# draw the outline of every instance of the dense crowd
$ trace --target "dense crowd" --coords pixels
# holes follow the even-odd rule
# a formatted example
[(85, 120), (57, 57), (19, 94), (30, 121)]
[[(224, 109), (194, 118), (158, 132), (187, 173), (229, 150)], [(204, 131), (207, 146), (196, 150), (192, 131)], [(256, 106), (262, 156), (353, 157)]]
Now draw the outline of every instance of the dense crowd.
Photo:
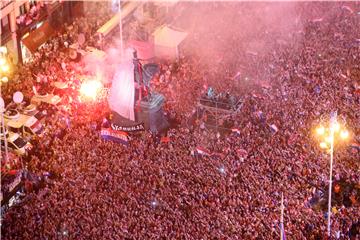
[[(178, 26), (191, 31), (183, 47), (179, 60), (160, 62), (161, 70), (152, 83), (152, 88), (166, 96), (165, 110), (169, 118), (176, 119), (177, 126), (167, 131), (168, 142), (162, 142), (159, 137), (146, 131), (134, 136), (127, 147), (100, 138), (98, 125), (109, 112), (106, 103), (83, 104), (69, 101), (69, 108), (61, 113), (70, 121), (61, 121), (61, 117), (47, 119), (46, 127), (50, 129), (44, 138), (34, 140), (35, 147), (26, 164), (27, 171), (46, 176), (44, 186), (34, 191), (32, 187), (26, 187), (26, 197), (3, 216), (2, 235), (4, 239), (271, 239), (279, 238), (280, 205), (281, 195), (284, 195), (285, 214), (284, 219), (286, 236), (290, 239), (326, 239), (326, 209), (312, 207), (312, 200), (319, 195), (327, 196), (329, 165), (329, 155), (318, 147), (313, 131), (321, 118), (337, 109), (339, 117), (351, 131), (352, 138), (347, 143), (336, 145), (334, 168), (334, 179), (354, 186), (344, 194), (346, 184), (335, 184), (332, 220), (332, 232), (335, 239), (355, 239), (359, 237), (360, 154), (358, 149), (348, 147), (352, 143), (359, 143), (360, 123), (359, 69), (360, 7), (354, 3), (345, 9), (342, 3), (305, 3), (296, 5), (300, 23), (290, 32), (273, 29), (259, 29), (257, 37), (268, 45), (263, 51), (247, 53), (245, 48), (248, 35), (243, 36), (234, 23), (241, 19), (246, 9), (256, 8), (256, 3), (221, 3), (181, 3), (187, 10), (175, 21)], [(76, 22), (36, 53), (32, 62), (19, 68), (13, 83), (3, 88), (8, 102), (13, 92), (20, 89), (26, 97), (33, 94), (32, 86), (39, 82), (72, 81), (83, 69), (75, 68), (64, 52), (64, 42), (73, 43), (77, 37), (71, 33), (81, 26)], [(233, 116), (233, 125), (240, 133), (221, 134), (206, 129), (200, 120), (190, 123), (199, 99), (210, 86), (218, 92), (229, 93), (245, 101), (240, 111)], [(97, 45), (92, 38), (94, 31), (103, 21), (94, 22), (90, 17), (87, 21), (89, 27), (86, 44)], [(217, 51), (207, 60), (201, 50), (205, 42), (217, 44)], [(186, 21), (195, 8), (201, 18), (197, 18), (190, 27)], [(213, 154), (200, 156), (194, 153), (197, 147), (204, 147)], [(213, 17), (220, 12), (226, 12), (227, 17)], [(269, 125), (277, 126), (276, 131), (269, 130)], [(323, 19), (314, 21), (318, 13)], [(345, 197), (349, 202), (344, 205)]]

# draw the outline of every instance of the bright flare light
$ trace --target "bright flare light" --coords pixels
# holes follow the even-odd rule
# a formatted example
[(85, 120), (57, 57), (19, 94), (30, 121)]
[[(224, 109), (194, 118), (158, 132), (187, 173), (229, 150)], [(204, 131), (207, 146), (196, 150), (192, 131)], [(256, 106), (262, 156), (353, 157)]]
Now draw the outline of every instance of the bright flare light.
[(0, 80), (5, 83), (9, 82), (8, 81), (8, 77), (4, 76), (6, 77), (4, 77)]
[(349, 136), (349, 132), (346, 130), (344, 130), (340, 132), (340, 137), (344, 140), (348, 138)]
[(320, 127), (316, 129), (316, 133), (319, 135), (323, 135), (325, 132), (325, 128), (322, 126), (320, 126)]
[(102, 83), (96, 80), (89, 80), (91, 81), (86, 81), (82, 83), (80, 90), (81, 95), (87, 98), (92, 98), (90, 99), (95, 100), (98, 94), (102, 87)]

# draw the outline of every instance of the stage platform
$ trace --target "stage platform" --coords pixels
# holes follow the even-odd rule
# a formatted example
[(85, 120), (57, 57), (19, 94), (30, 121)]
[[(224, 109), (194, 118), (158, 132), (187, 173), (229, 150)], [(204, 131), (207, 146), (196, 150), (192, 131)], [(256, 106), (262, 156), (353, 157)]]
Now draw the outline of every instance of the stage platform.
[(164, 96), (158, 93), (153, 92), (151, 96), (146, 99), (142, 100), (135, 108), (135, 121), (132, 121), (121, 116), (115, 112), (112, 112), (112, 120), (111, 118), (112, 127), (122, 131), (129, 132), (134, 132), (138, 131), (149, 130), (156, 133), (162, 132), (168, 128), (169, 124), (166, 118), (162, 109), (165, 100)]

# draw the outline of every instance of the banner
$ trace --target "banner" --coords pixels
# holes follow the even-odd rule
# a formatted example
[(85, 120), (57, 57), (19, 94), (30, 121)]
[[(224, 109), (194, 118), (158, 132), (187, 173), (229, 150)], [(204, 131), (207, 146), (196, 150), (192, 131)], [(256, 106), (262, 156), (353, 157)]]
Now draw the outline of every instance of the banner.
[(118, 131), (128, 132), (132, 132), (143, 131), (145, 130), (144, 124), (142, 123), (136, 125), (130, 126), (120, 126), (113, 123), (111, 123), (111, 129)]
[(234, 133), (240, 135), (240, 130), (236, 128), (232, 128), (234, 129), (231, 129), (232, 133)]
[(198, 146), (197, 148), (196, 146), (196, 154), (203, 156), (209, 156), (211, 155), (210, 151), (202, 147)]
[(101, 131), (101, 136), (103, 139), (112, 141), (126, 145), (128, 145), (128, 137), (127, 133), (120, 131), (114, 130), (110, 128), (102, 128)]
[(133, 61), (130, 56), (129, 59), (118, 66), (118, 69), (115, 74), (113, 79), (108, 100), (110, 109), (114, 111), (123, 117), (132, 121), (136, 120), (135, 119), (134, 107), (135, 91), (134, 66)]
[(162, 138), (161, 136), (160, 142), (163, 143), (169, 143), (170, 142), (170, 138), (168, 137), (163, 136)]

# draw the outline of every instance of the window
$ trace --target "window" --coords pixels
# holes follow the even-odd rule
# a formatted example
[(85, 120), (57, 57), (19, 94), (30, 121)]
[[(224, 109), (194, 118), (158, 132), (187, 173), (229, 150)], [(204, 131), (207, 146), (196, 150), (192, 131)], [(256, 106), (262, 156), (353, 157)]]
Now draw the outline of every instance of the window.
[(19, 129), (17, 128), (12, 127), (8, 127), (10, 131), (16, 133), (20, 133)]
[(17, 149), (15, 145), (11, 142), (8, 142), (8, 147), (15, 150)]
[(19, 7), (20, 11), (21, 16), (22, 15), (26, 13), (26, 11), (25, 4), (23, 4)]
[(19, 137), (20, 138), (18, 138), (13, 142), (16, 147), (17, 145), (17, 149), (18, 147), (19, 149), (23, 147), (27, 144), (23, 139)]
[(30, 6), (30, 8), (34, 6), (36, 6), (37, 2), (34, 0), (29, 0)]
[(6, 35), (6, 34), (10, 33), (9, 15), (4, 16), (6, 17), (1, 18), (1, 30), (2, 34)]

